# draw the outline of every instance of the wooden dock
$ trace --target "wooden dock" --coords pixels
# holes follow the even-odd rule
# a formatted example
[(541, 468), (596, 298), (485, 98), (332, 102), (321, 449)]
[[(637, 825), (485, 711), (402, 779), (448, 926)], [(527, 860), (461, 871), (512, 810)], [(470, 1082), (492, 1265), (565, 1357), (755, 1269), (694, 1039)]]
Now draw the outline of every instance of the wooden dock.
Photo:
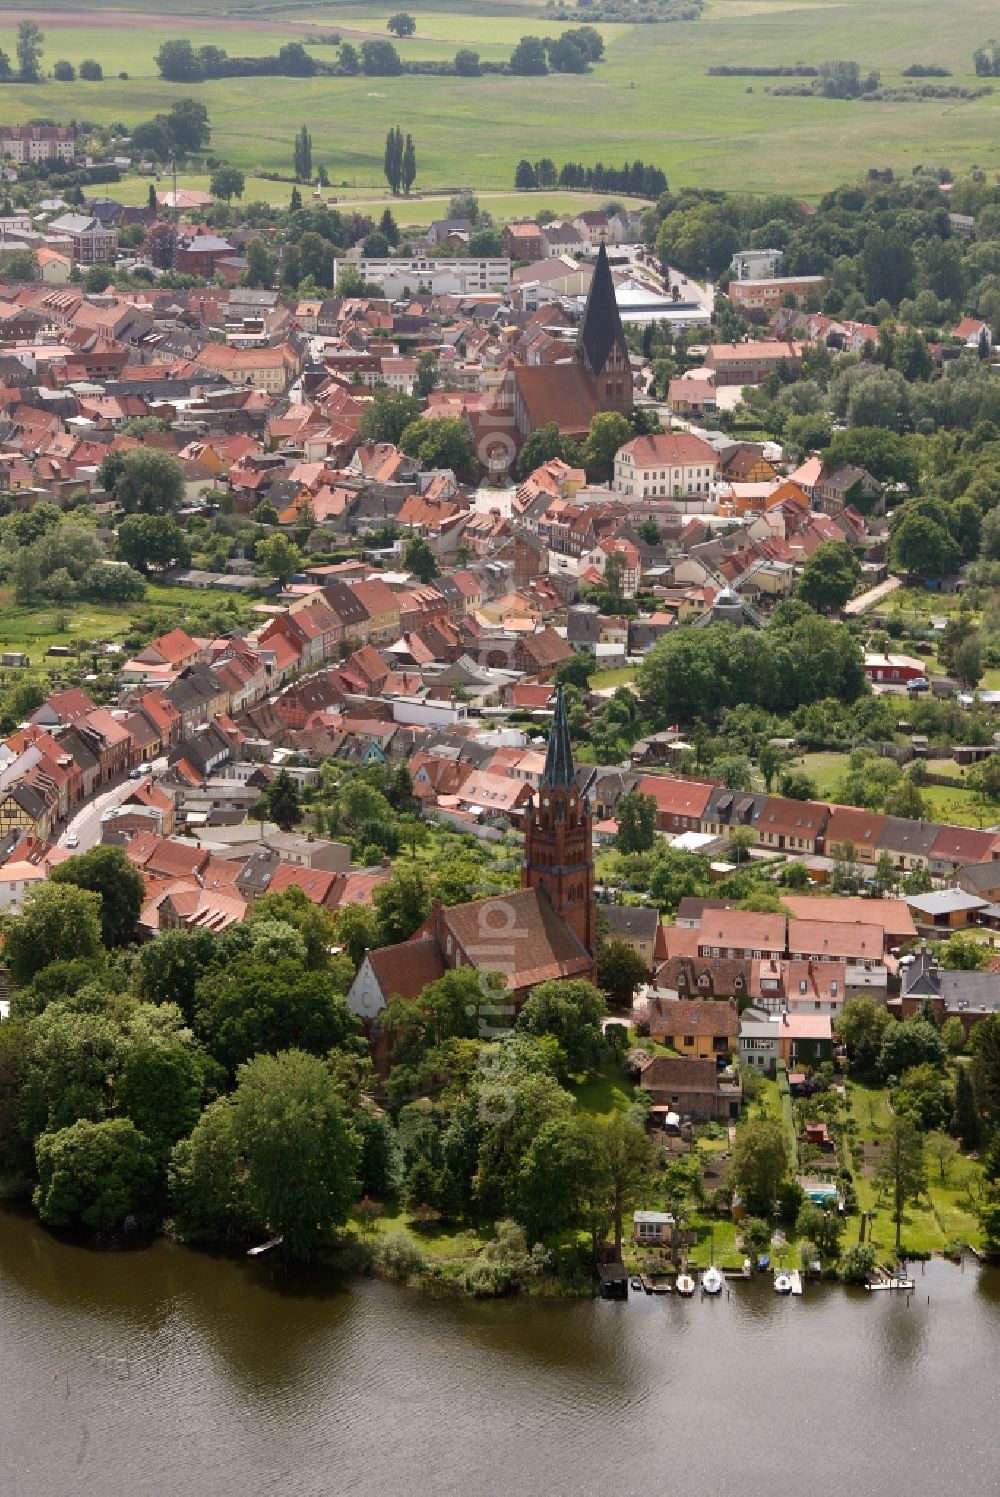
[(867, 1291), (899, 1291), (908, 1293), (915, 1291), (915, 1281), (907, 1277), (898, 1275), (883, 1265), (877, 1265), (865, 1286)]

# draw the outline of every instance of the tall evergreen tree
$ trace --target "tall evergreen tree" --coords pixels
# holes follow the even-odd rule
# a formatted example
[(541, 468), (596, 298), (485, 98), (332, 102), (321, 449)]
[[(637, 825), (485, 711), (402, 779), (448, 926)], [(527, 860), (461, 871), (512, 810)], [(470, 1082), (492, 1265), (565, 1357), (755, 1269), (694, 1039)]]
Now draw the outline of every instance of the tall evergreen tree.
[(408, 196), (416, 176), (416, 165), (415, 146), (412, 136), (408, 133), (406, 137), (402, 156), (401, 169), (402, 187), (404, 194)]
[(390, 128), (386, 137), (384, 160), (384, 172), (393, 195), (399, 194), (402, 179), (403, 159), (403, 140), (399, 126)]
[(310, 181), (312, 174), (312, 139), (306, 124), (302, 124), (301, 129), (295, 137), (293, 151), (295, 178), (300, 181)]
[(964, 1065), (959, 1065), (956, 1076), (953, 1112), (951, 1130), (959, 1139), (963, 1148), (969, 1150), (977, 1147), (979, 1140), (980, 1124), (972, 1082), (968, 1068)]

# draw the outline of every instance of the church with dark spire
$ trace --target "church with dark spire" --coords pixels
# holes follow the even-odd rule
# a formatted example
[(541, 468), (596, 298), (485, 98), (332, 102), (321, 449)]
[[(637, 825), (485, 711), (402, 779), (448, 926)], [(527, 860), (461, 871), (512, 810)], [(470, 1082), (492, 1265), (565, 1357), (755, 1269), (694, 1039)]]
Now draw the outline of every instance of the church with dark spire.
[(594, 385), (600, 411), (614, 410), (626, 415), (631, 411), (633, 403), (633, 387), (629, 351), (620, 316), (609, 262), (603, 241), (600, 246), (583, 317), (579, 328), (575, 358)]
[(563, 978), (594, 979), (596, 962), (596, 916), (591, 811), (577, 785), (565, 705), (559, 688), (541, 781), (525, 809), (525, 839), (520, 890), (449, 906), (436, 902), (427, 920), (408, 941), (367, 952), (348, 995), (349, 1008), (365, 1023), (374, 1044), (380, 1036), (379, 1016), (394, 996), (411, 1000), (446, 971), (467, 967), (503, 976), (510, 1001), (518, 1007), (538, 983)]
[(610, 264), (603, 242), (598, 252), (575, 347), (566, 349), (566, 356), (536, 365), (516, 364), (507, 371), (498, 398), (499, 412), (513, 419), (518, 447), (536, 430), (554, 422), (562, 435), (582, 441), (587, 435), (594, 415), (611, 410), (627, 415), (633, 407), (633, 383), (629, 351), (618, 308)]
[(563, 696), (560, 687), (540, 787), (527, 808), (522, 887), (543, 890), (555, 910), (593, 959), (596, 951), (596, 918), (591, 814), (589, 805), (575, 783), (573, 758)]

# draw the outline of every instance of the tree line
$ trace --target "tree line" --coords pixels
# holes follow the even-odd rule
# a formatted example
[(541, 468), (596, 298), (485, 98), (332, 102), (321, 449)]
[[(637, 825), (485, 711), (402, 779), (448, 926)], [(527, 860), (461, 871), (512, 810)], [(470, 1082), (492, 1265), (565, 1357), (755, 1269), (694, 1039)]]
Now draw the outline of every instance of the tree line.
[(638, 159), (616, 167), (597, 162), (592, 167), (570, 161), (557, 168), (549, 157), (532, 162), (523, 157), (515, 169), (514, 187), (518, 190), (548, 189), (557, 187), (604, 192), (615, 192), (655, 199), (667, 192), (667, 177), (661, 169)]
[(285, 43), (275, 55), (231, 56), (224, 49), (214, 45), (205, 45), (195, 48), (188, 39), (166, 40), (159, 48), (155, 60), (160, 75), (165, 81), (191, 83), (213, 79), (247, 76), (276, 76), (307, 77), (337, 71), (309, 54), (301, 42)]
[[(604, 57), (604, 40), (594, 26), (586, 25), (570, 28), (554, 38), (522, 37), (506, 63), (482, 61), (479, 53), (470, 48), (459, 49), (453, 60), (404, 60), (393, 43), (383, 39), (366, 40), (358, 47), (346, 41), (339, 46), (336, 63), (328, 63), (310, 54), (302, 43), (295, 41), (283, 45), (277, 54), (233, 57), (216, 45), (195, 46), (186, 38), (164, 41), (155, 58), (160, 77), (171, 82), (194, 83), (214, 79), (247, 76), (311, 77), (316, 76), (394, 76), (405, 74), (472, 77), (489, 74), (540, 76), (553, 72), (585, 73)], [(410, 31), (396, 29), (396, 35), (409, 35)]]

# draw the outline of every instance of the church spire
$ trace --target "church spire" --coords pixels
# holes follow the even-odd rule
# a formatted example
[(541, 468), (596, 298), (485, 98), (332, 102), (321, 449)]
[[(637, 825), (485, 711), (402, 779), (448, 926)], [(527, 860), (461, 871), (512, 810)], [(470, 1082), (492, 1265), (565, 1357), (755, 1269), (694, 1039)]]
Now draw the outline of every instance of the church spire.
[(574, 768), (570, 738), (565, 709), (562, 685), (557, 688), (555, 709), (542, 778), (542, 785), (551, 789), (571, 787), (574, 779)]
[(583, 318), (579, 330), (577, 346), (578, 355), (584, 358), (592, 374), (596, 377), (602, 374), (609, 356), (616, 344), (625, 350), (626, 342), (617, 303), (614, 284), (603, 240), (599, 247)]

